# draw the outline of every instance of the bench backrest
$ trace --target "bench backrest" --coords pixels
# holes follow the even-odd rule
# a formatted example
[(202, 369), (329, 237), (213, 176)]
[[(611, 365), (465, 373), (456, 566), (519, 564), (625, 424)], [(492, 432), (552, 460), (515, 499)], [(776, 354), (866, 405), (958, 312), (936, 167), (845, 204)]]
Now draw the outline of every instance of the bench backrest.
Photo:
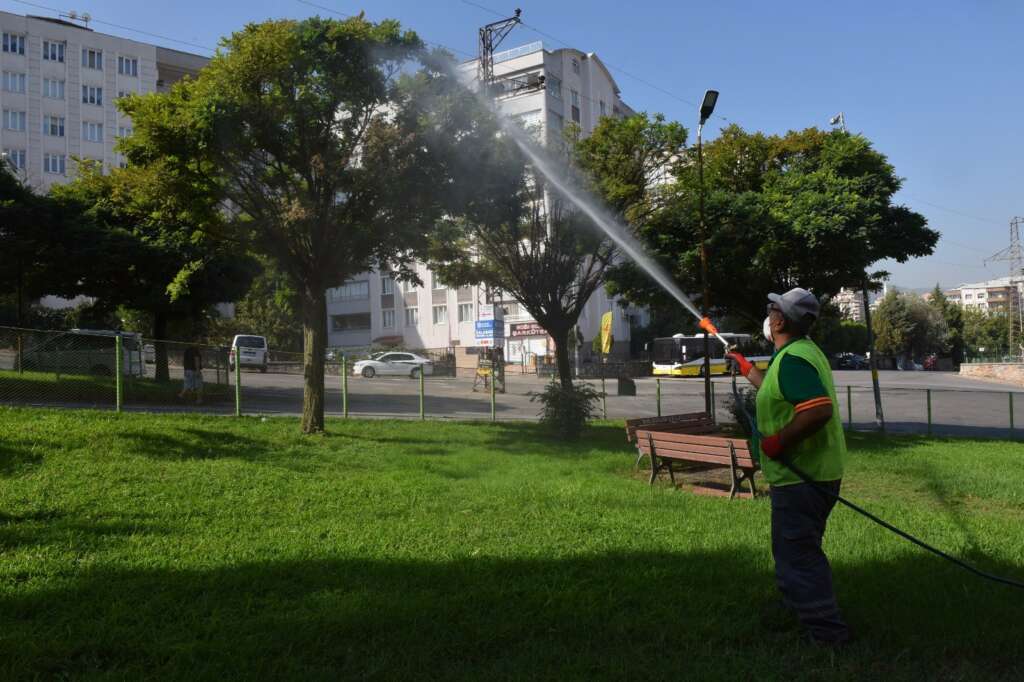
[(714, 422), (707, 412), (696, 412), (656, 417), (650, 417), (630, 419), (625, 421), (627, 437), (630, 442), (636, 442), (636, 433), (638, 429), (654, 430), (679, 433), (708, 433), (715, 429)]
[(652, 441), (657, 455), (664, 458), (718, 464), (727, 466), (731, 464), (730, 444), (735, 452), (737, 465), (742, 468), (758, 468), (758, 462), (751, 454), (747, 441), (743, 439), (678, 433), (659, 430), (639, 429), (637, 433), (637, 446), (641, 452), (650, 455)]

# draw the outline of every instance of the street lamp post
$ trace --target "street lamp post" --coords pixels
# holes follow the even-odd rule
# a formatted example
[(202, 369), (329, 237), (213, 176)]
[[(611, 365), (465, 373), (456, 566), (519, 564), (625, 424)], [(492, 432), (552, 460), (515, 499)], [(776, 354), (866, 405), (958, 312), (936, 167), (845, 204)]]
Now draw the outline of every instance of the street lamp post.
[[(706, 90), (699, 112), (700, 117), (697, 132), (697, 155), (699, 186), (699, 216), (701, 244), (700, 249), (702, 288), (702, 316), (707, 318), (709, 314), (710, 300), (708, 277), (707, 239), (705, 221), (705, 191), (703, 173), (702, 134), (703, 126), (714, 110), (719, 94), (717, 90)], [(710, 365), (710, 340), (708, 332), (704, 330), (704, 340), (703, 347), (704, 359), (703, 368), (705, 396), (705, 412), (710, 415), (712, 411), (711, 376)]]

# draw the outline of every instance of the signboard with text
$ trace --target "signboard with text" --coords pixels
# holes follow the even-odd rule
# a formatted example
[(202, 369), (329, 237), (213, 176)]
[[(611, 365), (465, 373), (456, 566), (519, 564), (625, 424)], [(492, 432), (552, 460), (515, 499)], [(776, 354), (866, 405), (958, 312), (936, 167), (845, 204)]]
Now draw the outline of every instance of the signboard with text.
[(535, 322), (527, 322), (523, 323), (518, 323), (510, 324), (509, 336), (513, 338), (542, 336), (547, 336), (547, 333), (539, 323)]

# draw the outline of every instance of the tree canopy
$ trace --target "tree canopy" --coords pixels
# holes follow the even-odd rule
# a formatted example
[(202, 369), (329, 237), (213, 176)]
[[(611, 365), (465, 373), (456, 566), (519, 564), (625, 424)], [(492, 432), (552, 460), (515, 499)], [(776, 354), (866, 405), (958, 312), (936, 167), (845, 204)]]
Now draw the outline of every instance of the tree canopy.
[[(715, 313), (744, 316), (753, 327), (764, 317), (764, 293), (802, 286), (821, 296), (834, 295), (843, 286), (860, 286), (868, 269), (883, 259), (905, 260), (930, 253), (939, 237), (920, 215), (892, 201), (901, 181), (891, 164), (862, 136), (812, 128), (780, 136), (750, 133), (732, 124), (704, 148), (709, 279)], [(606, 200), (615, 205), (640, 239), (686, 291), (700, 292), (700, 259), (699, 186), (695, 148), (680, 148), (685, 138), (678, 126), (657, 118), (635, 117), (628, 119), (604, 118), (592, 137), (580, 143), (597, 159), (607, 156), (647, 158), (653, 148), (664, 165), (653, 172), (637, 173), (637, 164), (584, 163)], [(656, 306), (665, 305), (667, 296), (631, 263), (621, 263), (610, 274), (610, 288), (635, 302)], [(617, 200), (622, 195), (635, 196), (635, 205)]]

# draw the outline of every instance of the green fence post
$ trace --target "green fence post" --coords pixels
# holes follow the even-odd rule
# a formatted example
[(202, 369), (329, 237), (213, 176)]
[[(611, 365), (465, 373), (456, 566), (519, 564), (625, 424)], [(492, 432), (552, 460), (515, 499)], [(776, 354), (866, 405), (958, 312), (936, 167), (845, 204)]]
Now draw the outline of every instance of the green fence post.
[(661, 386), (660, 377), (656, 379), (656, 398), (657, 416), (660, 417), (662, 416), (661, 396)]
[(603, 419), (607, 420), (608, 416), (607, 415), (606, 388), (605, 378), (603, 375), (603, 367), (602, 372), (601, 383), (602, 387), (601, 391), (602, 395), (602, 405)]
[(348, 376), (347, 371), (347, 357), (342, 356), (341, 363), (341, 380), (342, 402), (343, 417), (348, 418), (349, 414), (347, 390), (347, 380)]
[(491, 420), (492, 422), (496, 421), (496, 386), (494, 366), (491, 366), (489, 379), (490, 379), (489, 387), (490, 391), (490, 400)]
[(422, 367), (418, 373), (419, 385), (419, 416), (421, 420), (425, 419), (424, 388), (425, 390), (424, 379), (424, 373)]
[(1008, 392), (1009, 404), (1010, 432), (1011, 430), (1011, 437), (1015, 428), (1014, 419), (1014, 403), (1013, 392)]
[(115, 396), (116, 400), (115, 405), (116, 412), (121, 413), (123, 404), (123, 341), (121, 335), (115, 336)]
[(932, 436), (932, 411), (931, 388), (926, 389), (927, 403), (927, 435)]
[(848, 419), (848, 430), (852, 430), (852, 387), (848, 385), (847, 388), (847, 397)]
[(239, 357), (239, 353), (235, 359), (234, 365), (235, 385), (235, 416), (240, 418), (242, 414), (241, 409), (241, 387), (240, 383), (241, 375)]

